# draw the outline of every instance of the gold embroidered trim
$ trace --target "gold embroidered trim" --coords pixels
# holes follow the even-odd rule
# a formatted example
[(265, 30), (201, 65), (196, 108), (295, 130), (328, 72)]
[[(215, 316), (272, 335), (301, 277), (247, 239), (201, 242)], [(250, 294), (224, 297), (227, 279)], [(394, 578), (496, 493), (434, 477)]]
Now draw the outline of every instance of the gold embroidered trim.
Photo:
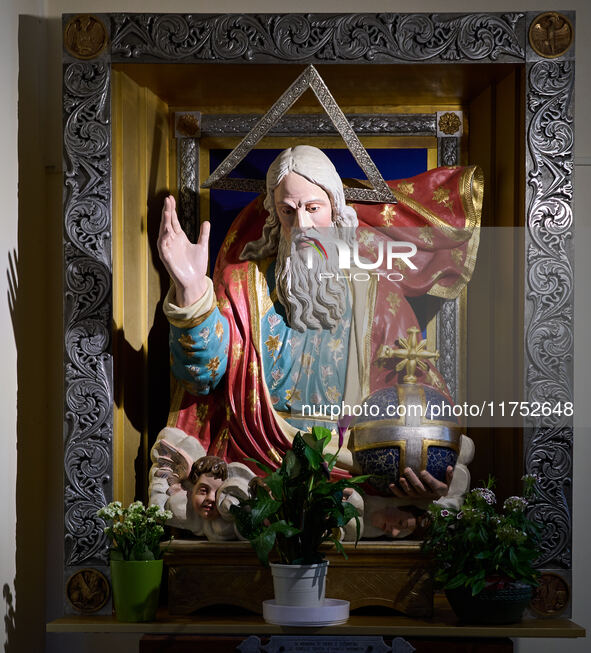
[[(370, 377), (372, 357), (371, 355), (372, 349), (372, 340), (373, 326), (377, 297), (377, 281), (378, 277), (372, 275), (368, 293), (367, 308), (368, 316), (364, 346), (364, 350), (363, 370), (361, 370), (362, 392), (362, 398), (368, 397), (370, 393)], [(352, 315), (353, 317), (354, 307), (352, 307)], [(353, 297), (354, 301), (357, 298)]]

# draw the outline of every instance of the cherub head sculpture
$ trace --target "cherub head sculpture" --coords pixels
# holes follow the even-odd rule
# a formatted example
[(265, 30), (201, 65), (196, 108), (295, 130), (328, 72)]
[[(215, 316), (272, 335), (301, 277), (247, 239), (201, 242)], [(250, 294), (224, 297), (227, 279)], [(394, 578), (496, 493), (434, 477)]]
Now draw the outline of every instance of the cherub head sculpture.
[(216, 493), (221, 485), (228, 477), (228, 468), (224, 460), (216, 456), (203, 456), (193, 463), (188, 479), (191, 486), (187, 492), (187, 515), (189, 519), (196, 514), (205, 519), (216, 519), (219, 515), (216, 504)]

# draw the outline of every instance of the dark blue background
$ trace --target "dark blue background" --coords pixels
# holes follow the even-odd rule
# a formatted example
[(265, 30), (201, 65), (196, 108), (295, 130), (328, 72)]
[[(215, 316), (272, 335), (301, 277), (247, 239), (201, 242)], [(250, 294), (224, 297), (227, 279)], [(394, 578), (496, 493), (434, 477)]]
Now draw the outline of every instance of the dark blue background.
[[(250, 201), (256, 197), (256, 193), (222, 190), (210, 190), (210, 217), (212, 225), (210, 240), (210, 257), (212, 268), (227, 232), (236, 216)], [(389, 180), (412, 177), (427, 170), (427, 148), (414, 148), (412, 149), (367, 149), (368, 153), (380, 171), (384, 179)], [(229, 176), (233, 177), (255, 179), (265, 179), (268, 167), (282, 150), (278, 149), (253, 149)], [(345, 148), (322, 149), (332, 161), (341, 177), (346, 178), (366, 179), (365, 175), (349, 150)], [(213, 172), (232, 150), (226, 149), (211, 149), (210, 154), (210, 171)]]

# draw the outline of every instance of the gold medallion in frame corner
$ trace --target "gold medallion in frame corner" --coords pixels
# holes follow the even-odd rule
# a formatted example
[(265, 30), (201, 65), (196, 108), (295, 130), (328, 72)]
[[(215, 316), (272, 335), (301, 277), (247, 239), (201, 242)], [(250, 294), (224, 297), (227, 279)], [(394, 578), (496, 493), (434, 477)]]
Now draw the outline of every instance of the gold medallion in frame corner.
[(66, 596), (69, 603), (74, 609), (83, 614), (91, 614), (96, 612), (105, 606), (110, 597), (110, 585), (106, 576), (98, 570), (93, 568), (83, 568), (73, 573), (68, 580), (66, 586)]
[(553, 11), (541, 13), (533, 19), (528, 32), (530, 47), (540, 56), (546, 58), (556, 58), (565, 54), (572, 45), (574, 38), (574, 29), (569, 19), (564, 15)]
[(63, 36), (64, 46), (68, 53), (79, 59), (86, 60), (92, 59), (98, 56), (104, 51), (108, 44), (108, 37), (107, 30), (103, 22), (95, 16), (88, 14), (80, 14), (69, 20), (64, 29)]
[(547, 617), (558, 616), (564, 612), (570, 603), (571, 591), (567, 580), (557, 573), (549, 572), (541, 572), (539, 580), (539, 585), (534, 591), (529, 607), (533, 612), (541, 616)]

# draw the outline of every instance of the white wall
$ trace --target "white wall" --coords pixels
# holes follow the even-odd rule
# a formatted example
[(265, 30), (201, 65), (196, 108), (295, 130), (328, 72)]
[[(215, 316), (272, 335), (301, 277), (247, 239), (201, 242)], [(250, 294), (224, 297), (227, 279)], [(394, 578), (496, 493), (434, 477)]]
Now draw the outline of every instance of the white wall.
[[(27, 460), (17, 439), (17, 366), (22, 364), (21, 355), (17, 356), (17, 342), (13, 322), (17, 333), (23, 326), (22, 295), (20, 288), (27, 282), (20, 277), (20, 265), (17, 261), (20, 239), (18, 215), (19, 175), (17, 149), (17, 108), (19, 73), (18, 38), (20, 13), (43, 16), (44, 6), (41, 0), (10, 1), (2, 3), (0, 26), (0, 86), (2, 97), (0, 104), (0, 193), (3, 208), (0, 223), (0, 258), (3, 271), (0, 279), (0, 437), (2, 448), (2, 473), (0, 477), (0, 496), (2, 500), (2, 519), (0, 529), (0, 577), (5, 605), (2, 642), (7, 642), (9, 651), (15, 647), (18, 639), (16, 614), (23, 614), (30, 603), (29, 596), (20, 591), (24, 578), (22, 571), (17, 578), (17, 541), (19, 527), (23, 525), (18, 507), (23, 498), (16, 493), (18, 464)], [(38, 518), (32, 511), (32, 541), (44, 542), (43, 477), (33, 481), (39, 485), (37, 501), (40, 509)], [(39, 622), (43, 615), (43, 596), (42, 592), (32, 612), (38, 643), (43, 644), (42, 626)], [(37, 198), (41, 204), (44, 198), (42, 166), (43, 158), (33, 154), (33, 166), (39, 187)], [(38, 102), (39, 81), (37, 75), (30, 75), (24, 84), (26, 96)], [(32, 566), (39, 579), (38, 584), (42, 589), (45, 584), (44, 548), (35, 547), (34, 555), (41, 558), (41, 564)], [(42, 349), (37, 356), (38, 368), (30, 371), (37, 374), (40, 387), (44, 384), (44, 357)], [(34, 120), (29, 126), (28, 142), (39, 134), (39, 124)], [(38, 407), (42, 414), (44, 394), (42, 390)], [(26, 618), (20, 618), (20, 624), (27, 627)], [(35, 470), (42, 469), (36, 461), (32, 466)], [(31, 451), (33, 460), (37, 453)]]
[[(0, 436), (5, 459), (4, 472), (0, 478), (0, 494), (4, 499), (2, 512), (4, 527), (0, 533), (0, 549), (3, 554), (0, 559), (0, 576), (6, 608), (5, 631), (13, 628), (13, 619), (10, 610), (15, 608), (14, 581), (16, 568), (15, 557), (16, 500), (15, 495), (16, 471), (17, 374), (16, 363), (17, 357), (9, 304), (5, 299), (9, 291), (7, 275), (3, 273), (0, 278), (0, 335), (0, 356), (4, 362), (5, 368), (0, 391)], [(8, 101), (0, 104), (0, 150), (6, 154), (0, 159), (0, 193), (5, 209), (5, 215), (0, 222), (0, 253), (3, 268), (7, 269), (9, 265), (9, 254), (17, 249), (17, 178), (17, 73), (17, 11), (16, 2), (12, 2), (10, 7), (4, 10), (0, 24), (0, 84)]]
[[(21, 319), (19, 333), (19, 398), (38, 394), (34, 405), (19, 403), (18, 461), (17, 454), (17, 351), (7, 302), (0, 309), (0, 351), (2, 387), (0, 394), (0, 423), (4, 472), (0, 480), (0, 495), (4, 499), (0, 537), (0, 580), (6, 589), (5, 645), (7, 652), (43, 650), (44, 622), (61, 614), (61, 447), (61, 253), (61, 23), (59, 17), (63, 13), (142, 11), (198, 12), (359, 11), (430, 11), (463, 12), (532, 10), (548, 8), (538, 1), (440, 0), (369, 0), (362, 5), (351, 0), (320, 0), (295, 3), (282, 0), (218, 0), (214, 5), (197, 0), (170, 0), (165, 9), (161, 0), (118, 0), (30, 1), (3, 0), (0, 10), (0, 79), (3, 98), (0, 104), (0, 189), (5, 211), (0, 224), (0, 252), (8, 270), (10, 253), (18, 248), (21, 257), (28, 259), (27, 278), (21, 279)], [(582, 35), (577, 42), (577, 78), (576, 209), (577, 213), (575, 351), (576, 425), (574, 507), (574, 620), (591, 629), (591, 568), (586, 551), (591, 532), (587, 499), (591, 486), (585, 467), (591, 456), (590, 419), (582, 417), (591, 383), (588, 338), (591, 310), (587, 279), (591, 278), (591, 257), (586, 253), (591, 246), (591, 165), (591, 140), (588, 118), (591, 113), (591, 51)], [(137, 637), (51, 635), (47, 637), (48, 651), (68, 651), (133, 650)], [(17, 221), (17, 82), (18, 64), (17, 47), (18, 15), (46, 15), (44, 24), (24, 17), (21, 21), (21, 70), (27, 73), (21, 84), (21, 101), (28, 99), (20, 114), (21, 181), (20, 214)], [(590, 649), (588, 640), (520, 640), (519, 652), (582, 652)], [(591, 9), (587, 0), (570, 1), (567, 7), (577, 10), (578, 35), (591, 33)], [(1, 274), (0, 298), (8, 297), (7, 274)], [(13, 630), (10, 608), (18, 608), (18, 633)], [(43, 314), (43, 329), (39, 329), (39, 314)], [(17, 554), (20, 578), (15, 578)], [(31, 305), (34, 297), (42, 304)]]

